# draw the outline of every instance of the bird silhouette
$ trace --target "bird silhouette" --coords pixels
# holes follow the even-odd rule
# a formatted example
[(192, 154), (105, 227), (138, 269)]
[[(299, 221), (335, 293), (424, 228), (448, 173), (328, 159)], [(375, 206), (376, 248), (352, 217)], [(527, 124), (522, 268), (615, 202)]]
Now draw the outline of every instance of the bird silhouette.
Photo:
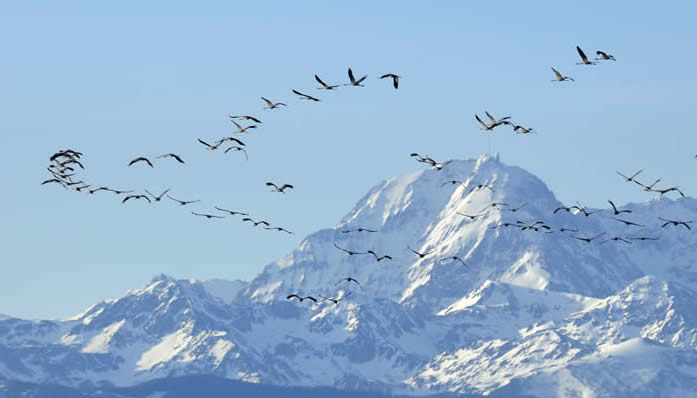
[(362, 287), (360, 283), (355, 279), (354, 278), (349, 276), (342, 279), (336, 283), (335, 282), (335, 286), (343, 282), (351, 283), (351, 282), (355, 283), (360, 287)]
[(230, 151), (241, 151), (244, 153), (246, 161), (247, 159), (248, 161), (248, 156), (247, 151), (243, 148), (239, 146), (232, 146), (225, 149), (224, 153), (228, 153)]
[(157, 157), (160, 158), (173, 158), (178, 162), (182, 164), (186, 164), (185, 163), (179, 155), (173, 153), (170, 153), (159, 156)]
[(152, 168), (154, 167), (150, 160), (144, 157), (137, 157), (129, 162), (128, 166), (130, 167), (132, 165), (138, 162), (145, 162)]
[(576, 64), (578, 65), (593, 65), (597, 63), (590, 61), (589, 61), (587, 57), (583, 51), (579, 46), (576, 46), (577, 51), (579, 55), (581, 58), (581, 62), (579, 63)]
[(318, 75), (316, 73), (314, 76), (316, 81), (322, 85), (323, 86), (318, 88), (318, 89), (331, 90), (333, 90), (340, 86), (338, 85), (328, 85), (320, 79)]
[(599, 58), (595, 58), (595, 60), (609, 60), (616, 61), (615, 57), (612, 55), (608, 54), (605, 52), (599, 50), (595, 52), (597, 53), (595, 54), (599, 56)]
[(609, 218), (622, 223), (626, 225), (627, 226), (632, 226), (645, 227), (645, 226), (640, 224), (625, 220), (613, 217), (609, 217)]
[(284, 184), (280, 186), (274, 183), (270, 182), (266, 182), (264, 185), (269, 186), (274, 188), (270, 191), (273, 192), (278, 192), (285, 193), (284, 190), (287, 189), (294, 189), (293, 185), (289, 184)]
[(249, 214), (236, 211), (230, 210), (225, 209), (214, 206), (215, 209), (220, 211), (228, 213), (233, 216), (236, 215), (248, 216)]
[(294, 233), (284, 228), (280, 227), (264, 227), (264, 229), (269, 230), (275, 230), (281, 232), (285, 232), (289, 234), (293, 234)]
[(367, 75), (365, 75), (359, 79), (357, 81), (355, 78), (351, 68), (349, 66), (348, 70), (348, 74), (350, 82), (351, 83), (343, 84), (346, 86), (359, 86), (363, 87), (364, 85), (360, 84), (367, 78)]
[(254, 121), (253, 122), (258, 124), (262, 124), (262, 121), (255, 117), (247, 115), (242, 115), (234, 116), (230, 115), (229, 118), (232, 119), (238, 119), (250, 121)]
[(630, 182), (634, 181), (634, 178), (645, 170), (641, 169), (629, 177), (625, 176), (625, 175), (618, 171), (615, 172), (625, 179), (625, 182)]
[(336, 248), (345, 252), (350, 256), (354, 255), (358, 255), (369, 254), (366, 252), (355, 252), (341, 247), (334, 243), (334, 245)]
[(292, 92), (297, 95), (301, 97), (301, 99), (309, 100), (312, 101), (316, 102), (320, 102), (321, 100), (312, 96), (305, 94), (302, 93), (294, 89), (293, 88)]
[(392, 260), (392, 257), (388, 255), (386, 255), (378, 256), (376, 252), (372, 250), (369, 250), (365, 253), (372, 254), (375, 258), (377, 263), (385, 259)]
[(618, 241), (623, 242), (627, 244), (632, 244), (632, 242), (624, 238), (616, 236), (615, 236), (601, 242), (599, 243), (602, 244), (607, 243), (611, 241)]
[(271, 101), (263, 97), (260, 98), (265, 101), (267, 105), (264, 109), (274, 109), (280, 106), (284, 106), (285, 108), (286, 104), (285, 103), (277, 102), (279, 103), (274, 103)]
[(608, 200), (608, 201), (612, 207), (614, 215), (619, 215), (622, 213), (632, 213), (632, 211), (630, 210), (618, 210), (614, 203), (610, 200)]
[(407, 246), (409, 250), (415, 254), (421, 259), (422, 259), (435, 252), (435, 250), (429, 251), (431, 252), (426, 252), (422, 253), (413, 249), (409, 246)]
[(266, 227), (270, 227), (270, 223), (269, 223), (266, 221), (260, 220), (262, 221), (255, 221), (254, 219), (247, 217), (246, 217), (242, 219), (242, 222), (250, 222), (254, 225), (252, 226), (255, 227), (259, 225), (265, 225)]
[(171, 189), (167, 189), (158, 196), (155, 195), (146, 190), (144, 190), (147, 194), (151, 196), (156, 202), (159, 202), (165, 194), (166, 195), (170, 190)]
[(555, 79), (551, 81), (555, 82), (570, 81), (575, 81), (574, 79), (568, 76), (564, 76), (558, 71), (555, 68), (551, 67), (551, 68), (555, 75)]
[(599, 234), (589, 238), (585, 237), (571, 236), (575, 239), (586, 242), (586, 243), (590, 243), (594, 240), (606, 234), (604, 233), (600, 233), (602, 234)]
[(658, 217), (659, 220), (664, 221), (664, 224), (660, 227), (664, 228), (669, 225), (671, 225), (676, 226), (676, 227), (681, 225), (685, 227), (689, 230), (691, 230), (689, 224), (694, 222), (694, 220), (690, 221), (682, 221), (665, 219), (660, 217)]
[(451, 260), (460, 262), (463, 265), (467, 267), (468, 266), (464, 260), (457, 256), (451, 256), (440, 259), (439, 262), (441, 262)]
[(206, 149), (211, 150), (215, 150), (224, 142), (220, 141), (219, 141), (213, 145), (209, 144), (206, 142), (199, 138), (198, 139), (199, 142), (207, 147)]
[(393, 83), (393, 87), (398, 90), (399, 80), (401, 77), (395, 74), (389, 73), (381, 76), (379, 79), (390, 78), (391, 78)]
[(320, 295), (318, 296), (326, 301), (328, 301), (332, 302), (336, 305), (338, 305), (338, 303), (347, 297), (351, 296), (351, 292), (348, 293), (339, 298), (330, 298)]
[(210, 214), (201, 213), (193, 212), (194, 211), (190, 212), (194, 215), (207, 218), (207, 219), (218, 218), (224, 218), (223, 216), (219, 216)]
[(343, 233), (358, 232), (368, 232), (373, 233), (377, 232), (377, 230), (373, 230), (360, 227), (356, 228), (340, 231)]
[(200, 202), (200, 200), (183, 201), (178, 199), (176, 199), (167, 194), (166, 195), (167, 197), (172, 200), (177, 202), (182, 206), (184, 206), (193, 203)]
[(233, 119), (231, 119), (231, 121), (235, 126), (237, 128), (237, 132), (241, 134), (241, 133), (245, 133), (247, 130), (256, 128), (257, 127), (256, 125), (242, 126)]
[(131, 199), (137, 200), (138, 199), (144, 199), (151, 203), (150, 197), (149, 199), (148, 196), (144, 195), (127, 195), (122, 201), (122, 203), (124, 203)]

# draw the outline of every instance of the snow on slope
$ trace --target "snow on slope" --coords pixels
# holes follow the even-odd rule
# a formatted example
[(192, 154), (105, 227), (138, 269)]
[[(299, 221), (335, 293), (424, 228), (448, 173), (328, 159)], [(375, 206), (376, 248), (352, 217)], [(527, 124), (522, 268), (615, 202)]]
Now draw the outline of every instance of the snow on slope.
[[(687, 396), (694, 390), (697, 319), (692, 310), (697, 304), (697, 238), (685, 228), (661, 228), (656, 218), (697, 219), (696, 199), (663, 199), (625, 206), (634, 212), (624, 218), (644, 226), (627, 226), (611, 218), (608, 210), (592, 216), (552, 211), (561, 205), (541, 180), (521, 169), (485, 156), (475, 160), (454, 161), (441, 171), (427, 170), (382, 182), (368, 192), (336, 226), (309, 235), (296, 250), (269, 265), (250, 284), (220, 281), (178, 281), (161, 274), (144, 288), (132, 290), (122, 298), (96, 304), (75, 317), (60, 322), (0, 319), (0, 378), (74, 385), (82, 383), (128, 385), (157, 378), (194, 374), (205, 374), (256, 382), (300, 386), (328, 385), (348, 389), (366, 389), (422, 395), (440, 391), (481, 393), (506, 392), (544, 396)], [(604, 232), (606, 238), (648, 236), (659, 240), (586, 244), (558, 230), (563, 227), (579, 230), (574, 235), (589, 236)], [(339, 304), (287, 301), (288, 293), (345, 297)], [(552, 227), (551, 233), (495, 226), (520, 220), (529, 223), (541, 220)], [(394, 258), (377, 263), (371, 255), (347, 255), (333, 245), (359, 252), (371, 250)], [(493, 201), (525, 206), (515, 212), (489, 206)], [(362, 287), (338, 281), (349, 275), (360, 281)], [(433, 254), (419, 259), (406, 247)], [(342, 232), (360, 227), (380, 232)], [(466, 264), (441, 259), (458, 255)], [(463, 180), (464, 185), (442, 184), (449, 180)], [(480, 184), (490, 184), (494, 189), (473, 189)], [(460, 214), (485, 214), (473, 220)]]

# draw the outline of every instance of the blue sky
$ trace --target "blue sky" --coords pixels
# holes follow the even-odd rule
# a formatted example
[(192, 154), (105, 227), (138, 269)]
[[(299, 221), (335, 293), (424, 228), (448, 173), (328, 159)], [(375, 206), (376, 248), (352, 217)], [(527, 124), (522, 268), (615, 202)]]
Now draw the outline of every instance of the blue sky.
[[(0, 312), (28, 318), (68, 317), (99, 300), (119, 296), (161, 272), (182, 278), (250, 279), (266, 264), (293, 249), (307, 233), (334, 225), (370, 187), (382, 180), (421, 169), (407, 154), (420, 151), (439, 159), (475, 157), (487, 150), (487, 141), (472, 116), (488, 110), (539, 130), (536, 136), (516, 136), (507, 127), (494, 131), (491, 144), (504, 162), (526, 168), (544, 180), (562, 201), (604, 206), (608, 197), (620, 203), (650, 199), (641, 192), (622, 184), (615, 172), (645, 168), (645, 178), (659, 178), (695, 197), (697, 141), (692, 117), (696, 108), (697, 8), (692, 2), (499, 2), (222, 2), (193, 3), (177, 2), (61, 3), (60, 7), (9, 1), (0, 4), (0, 91), (0, 127), (3, 227), (0, 231)], [(66, 192), (55, 186), (41, 186), (50, 154), (66, 146), (84, 152), (86, 181), (126, 189), (160, 191), (171, 187), (173, 197), (203, 200), (196, 209), (207, 213), (214, 205), (246, 211), (296, 232), (294, 236), (257, 230), (231, 219), (209, 221), (192, 216), (173, 202), (121, 204), (110, 192), (90, 196)], [(195, 138), (213, 140), (232, 133), (227, 114), (255, 114), (265, 123), (246, 137), (250, 158), (204, 151)], [(369, 74), (365, 88), (345, 87), (330, 93), (316, 90), (315, 72), (329, 83), (345, 83), (348, 65), (359, 75)], [(590, 54), (599, 48), (614, 54), (619, 61), (591, 67), (577, 66), (576, 44)], [(168, 152), (181, 153), (188, 165), (159, 161), (154, 169), (126, 166), (135, 156), (154, 156)], [(286, 195), (268, 193), (264, 181), (292, 182), (297, 189)], [(404, 76), (398, 91), (376, 77), (390, 71)], [(550, 65), (575, 78), (575, 83), (553, 84)], [(284, 110), (264, 111), (260, 95), (289, 104)], [(291, 95), (291, 88), (319, 96), (324, 102), (310, 104)]]

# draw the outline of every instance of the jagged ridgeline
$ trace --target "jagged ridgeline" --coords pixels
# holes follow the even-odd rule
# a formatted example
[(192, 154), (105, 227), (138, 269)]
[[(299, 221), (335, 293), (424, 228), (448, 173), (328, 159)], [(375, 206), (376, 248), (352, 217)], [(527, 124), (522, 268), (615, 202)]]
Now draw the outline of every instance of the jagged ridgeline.
[(426, 395), (447, 392), (509, 396), (697, 396), (697, 237), (692, 229), (660, 220), (697, 220), (697, 199), (654, 198), (649, 201), (596, 209), (560, 203), (542, 181), (524, 170), (485, 156), (475, 160), (453, 161), (442, 167), (388, 180), (372, 188), (336, 226), (307, 236), (295, 251), (269, 265), (252, 282), (184, 281), (160, 275), (144, 288), (128, 292), (124, 297), (99, 303), (71, 319), (60, 321), (30, 321), (8, 318), (0, 320), (0, 378), (43, 384), (126, 387), (154, 380), (199, 375), (279, 386), (318, 386), (407, 395)]

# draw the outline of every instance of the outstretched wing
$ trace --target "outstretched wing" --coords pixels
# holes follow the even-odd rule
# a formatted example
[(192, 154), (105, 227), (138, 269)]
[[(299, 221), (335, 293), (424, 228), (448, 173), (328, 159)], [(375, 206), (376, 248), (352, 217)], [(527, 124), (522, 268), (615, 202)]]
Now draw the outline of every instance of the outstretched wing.
[(588, 62), (587, 56), (585, 54), (582, 49), (578, 46), (576, 46), (577, 51), (581, 58), (584, 63)]

